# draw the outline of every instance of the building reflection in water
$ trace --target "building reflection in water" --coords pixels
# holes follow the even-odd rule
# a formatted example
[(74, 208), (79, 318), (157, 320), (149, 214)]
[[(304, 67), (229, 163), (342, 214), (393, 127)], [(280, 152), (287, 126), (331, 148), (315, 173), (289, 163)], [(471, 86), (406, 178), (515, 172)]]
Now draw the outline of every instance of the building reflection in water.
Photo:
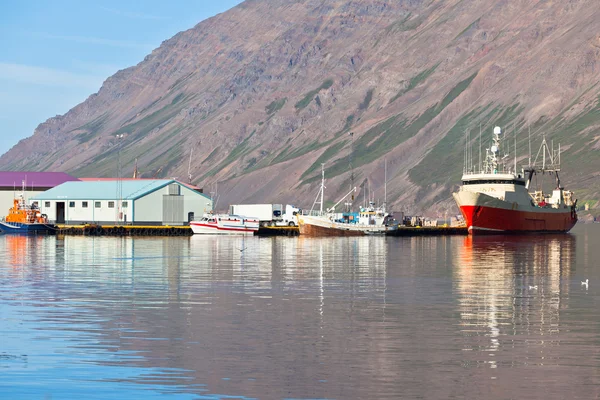
[[(457, 255), (454, 279), (460, 317), (460, 330), (465, 338), (463, 350), (476, 352), (471, 358), (467, 357), (465, 363), (484, 363), (495, 369), (501, 361), (512, 365), (533, 363), (542, 365), (556, 361), (544, 359), (544, 348), (560, 345), (560, 311), (568, 307), (569, 291), (569, 277), (575, 264), (575, 237), (570, 235), (530, 235), (526, 236), (469, 236), (464, 238), (462, 247)], [(518, 346), (523, 346), (523, 357), (501, 358), (502, 351), (509, 348), (514, 352)], [(523, 335), (532, 339), (515, 342), (512, 338)]]

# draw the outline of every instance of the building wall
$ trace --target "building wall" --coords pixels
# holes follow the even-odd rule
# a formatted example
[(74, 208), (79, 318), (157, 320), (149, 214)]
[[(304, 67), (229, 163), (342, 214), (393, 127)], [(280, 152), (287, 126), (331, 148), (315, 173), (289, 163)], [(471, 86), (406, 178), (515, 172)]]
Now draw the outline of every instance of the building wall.
[[(169, 188), (166, 186), (134, 201), (134, 215), (136, 223), (161, 223), (163, 218), (163, 196), (169, 195)], [(188, 222), (188, 213), (193, 212), (195, 217), (201, 216), (212, 209), (211, 200), (206, 196), (190, 189), (180, 184), (180, 195), (183, 196), (183, 213), (179, 216), (181, 224)]]
[[(38, 203), (42, 213), (47, 215), (50, 222), (56, 222), (57, 218), (57, 203), (62, 202), (65, 204), (65, 223), (71, 223), (75, 224), (86, 223), (116, 223), (121, 223), (117, 217), (117, 201), (113, 200), (76, 200), (60, 199), (58, 200), (39, 200)], [(127, 214), (127, 210), (133, 202), (125, 200), (129, 207), (123, 209), (124, 214)], [(113, 202), (115, 207), (109, 208), (109, 202)], [(83, 207), (83, 202), (87, 202), (87, 207)], [(96, 207), (96, 202), (100, 202), (100, 207)], [(70, 207), (73, 202), (74, 207)], [(130, 221), (129, 216), (126, 221)]]
[(186, 187), (182, 187), (182, 194), (185, 194), (184, 201), (184, 221), (188, 221), (188, 213), (193, 212), (195, 218), (200, 218), (206, 213), (213, 210), (212, 200), (208, 196), (202, 195)]
[[(122, 200), (128, 204), (122, 208), (123, 215), (120, 219), (117, 215), (117, 200), (97, 200), (93, 199), (83, 200), (56, 199), (52, 200), (38, 200), (38, 205), (42, 213), (47, 215), (50, 222), (57, 223), (57, 202), (65, 202), (65, 224), (93, 223), (102, 224), (113, 224), (134, 223), (139, 225), (148, 224), (163, 224), (163, 196), (169, 195), (169, 186), (167, 185), (136, 200)], [(212, 209), (209, 198), (184, 186), (180, 185), (180, 193), (183, 197), (183, 211), (179, 217), (178, 224), (183, 224), (187, 222), (189, 212), (193, 212), (196, 218)], [(114, 208), (109, 208), (109, 202), (114, 202)], [(100, 208), (95, 207), (95, 202), (100, 202)], [(70, 207), (70, 202), (74, 202), (74, 207)], [(87, 207), (83, 207), (83, 202), (87, 202)], [(11, 206), (12, 204), (12, 193), (11, 195)]]
[(158, 223), (162, 222), (163, 211), (162, 198), (163, 194), (168, 194), (168, 187), (164, 187), (146, 195), (134, 201), (133, 216), (136, 223)]

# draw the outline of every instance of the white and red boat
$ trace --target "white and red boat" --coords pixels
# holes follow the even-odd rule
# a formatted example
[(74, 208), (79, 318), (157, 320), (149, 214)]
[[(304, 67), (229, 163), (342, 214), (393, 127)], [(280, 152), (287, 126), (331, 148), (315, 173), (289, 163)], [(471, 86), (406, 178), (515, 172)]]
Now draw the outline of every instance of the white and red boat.
[(218, 234), (241, 235), (253, 235), (259, 228), (259, 220), (255, 218), (251, 218), (242, 216), (225, 214), (208, 214), (198, 221), (191, 221), (190, 226), (194, 234)]
[[(502, 132), (500, 127), (494, 127), (493, 145), (486, 151), (486, 158), (477, 171), (470, 171), (466, 167), (462, 177), (462, 185), (459, 191), (453, 194), (455, 201), (460, 209), (470, 233), (568, 232), (577, 223), (576, 202), (573, 192), (564, 189), (561, 185), (559, 177), (560, 165), (560, 150), (549, 149), (546, 140), (544, 139), (534, 163), (517, 173), (516, 157), (512, 171), (504, 162), (508, 156), (502, 154), (500, 145)], [(541, 187), (532, 190), (532, 178), (537, 175), (554, 176), (555, 188), (548, 194), (544, 193)], [(537, 159), (541, 154), (542, 160), (540, 166)]]

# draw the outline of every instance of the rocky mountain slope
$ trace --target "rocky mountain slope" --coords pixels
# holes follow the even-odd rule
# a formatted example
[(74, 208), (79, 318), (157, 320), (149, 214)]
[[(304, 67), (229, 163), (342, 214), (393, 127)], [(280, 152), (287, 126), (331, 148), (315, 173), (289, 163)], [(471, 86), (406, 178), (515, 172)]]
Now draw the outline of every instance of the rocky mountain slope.
[(296, 0), (249, 0), (167, 40), (137, 65), (110, 76), (99, 91), (67, 113), (40, 124), (31, 138), (25, 139), (0, 158), (0, 169), (55, 170), (82, 176), (117, 176), (119, 159), (123, 176), (132, 174), (135, 160), (143, 177), (176, 177), (193, 183), (219, 194), (218, 209), (239, 202), (289, 202), (309, 208), (317, 192), (323, 162), (327, 181), (326, 199), (332, 204), (353, 185), (360, 187), (355, 202), (360, 204), (367, 195), (382, 202), (384, 195), (384, 171), (387, 164), (387, 198), (395, 210), (436, 213), (457, 212), (449, 193), (458, 186), (463, 167), (466, 132), (470, 132), (470, 145), (477, 160), (479, 130), (483, 130), (484, 148), (495, 124), (504, 128), (512, 147), (515, 133), (520, 164), (527, 161), (528, 128), (536, 150), (542, 136), (561, 143), (564, 185), (577, 191), (580, 201), (598, 199), (600, 188), (598, 177), (600, 137), (600, 8), (595, 0)]

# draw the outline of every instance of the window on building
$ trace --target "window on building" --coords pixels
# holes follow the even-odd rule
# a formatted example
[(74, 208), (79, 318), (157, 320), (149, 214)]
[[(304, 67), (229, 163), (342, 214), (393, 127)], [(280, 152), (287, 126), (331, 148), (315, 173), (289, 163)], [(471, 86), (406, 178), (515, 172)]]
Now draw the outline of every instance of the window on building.
[(101, 203), (100, 201), (96, 201), (95, 204), (95, 208), (101, 208)]
[(109, 201), (108, 204), (108, 208), (114, 208), (115, 206), (115, 202), (113, 201)]
[(49, 201), (45, 201), (44, 205), (46, 208), (50, 208), (51, 207), (51, 203)]
[(82, 204), (82, 208), (88, 208), (88, 203), (87, 201), (83, 201)]
[(127, 201), (123, 201), (122, 203), (122, 207), (125, 208), (129, 207), (128, 206), (128, 202)]
[(75, 202), (74, 201), (70, 201), (69, 203), (69, 207), (72, 208), (76, 207), (75, 206)]

